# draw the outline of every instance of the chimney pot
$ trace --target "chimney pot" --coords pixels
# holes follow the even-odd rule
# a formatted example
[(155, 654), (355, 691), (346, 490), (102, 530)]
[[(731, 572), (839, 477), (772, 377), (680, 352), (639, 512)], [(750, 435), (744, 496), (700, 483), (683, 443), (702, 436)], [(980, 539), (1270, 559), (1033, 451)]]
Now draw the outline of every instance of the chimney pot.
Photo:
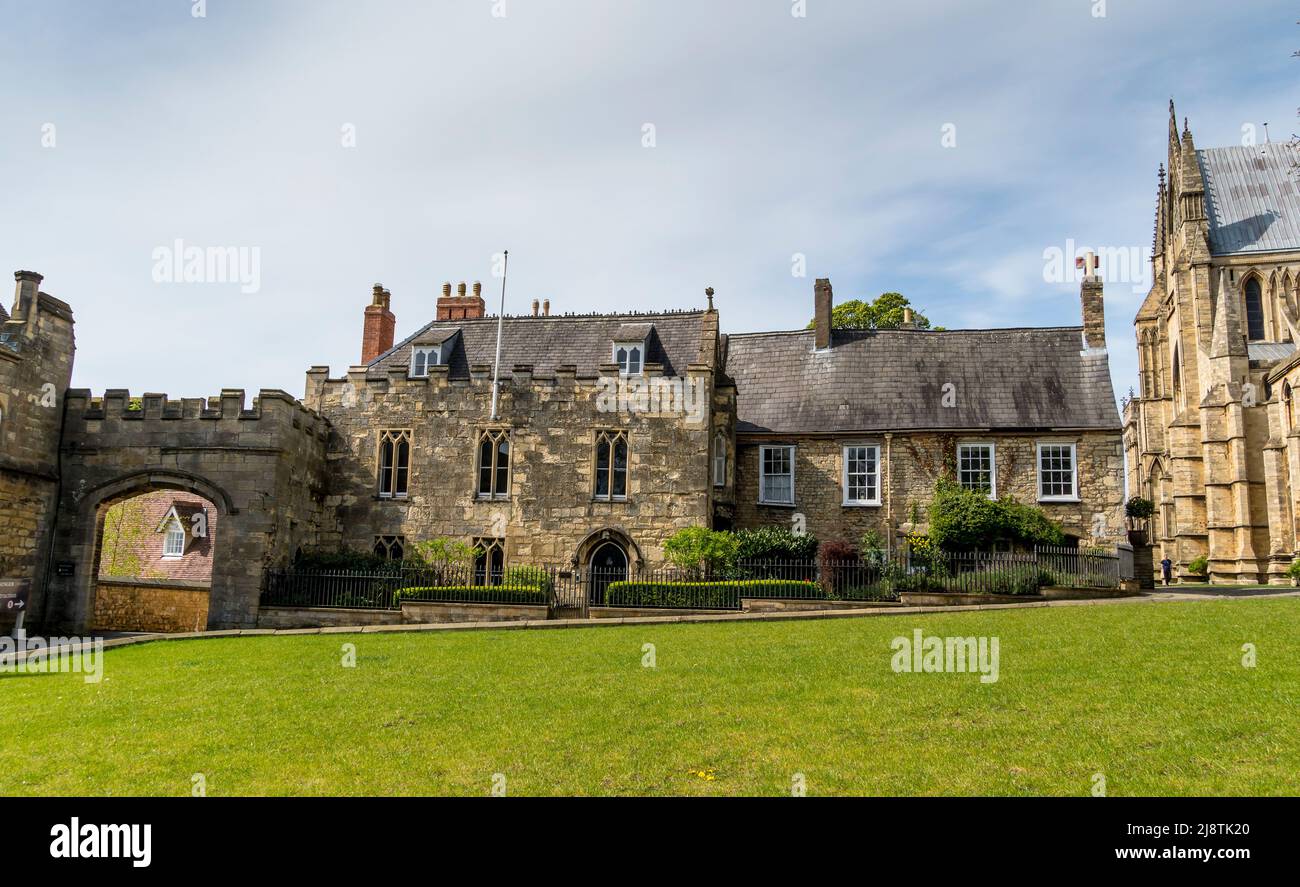
[(463, 281), (458, 284), (457, 289), (457, 293), (458, 297), (463, 298), (466, 296), (467, 287), (465, 282)]
[(545, 299), (547, 300), (543, 300), (543, 316), (550, 316), (550, 303), (549, 299)]
[(449, 298), (451, 296), (452, 286), (450, 282), (444, 282), (442, 290), (443, 297)]
[(536, 317), (539, 315), (539, 300), (535, 299), (532, 302), (532, 315)]
[(481, 298), (482, 289), (482, 285), (480, 281), (475, 281), (473, 285), (473, 293), (474, 297)]

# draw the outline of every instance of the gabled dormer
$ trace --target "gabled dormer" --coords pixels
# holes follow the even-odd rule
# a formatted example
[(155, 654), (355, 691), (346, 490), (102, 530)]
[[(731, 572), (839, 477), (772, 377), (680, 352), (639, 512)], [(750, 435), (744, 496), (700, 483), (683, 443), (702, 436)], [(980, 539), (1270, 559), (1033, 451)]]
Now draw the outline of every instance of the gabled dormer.
[(618, 365), (620, 374), (626, 376), (641, 375), (647, 362), (647, 356), (650, 342), (654, 334), (654, 325), (650, 323), (624, 323), (616, 330), (612, 344), (611, 362)]
[(459, 331), (458, 329), (429, 329), (412, 342), (410, 354), (409, 376), (413, 378), (425, 378), (429, 376), (431, 367), (447, 365)]

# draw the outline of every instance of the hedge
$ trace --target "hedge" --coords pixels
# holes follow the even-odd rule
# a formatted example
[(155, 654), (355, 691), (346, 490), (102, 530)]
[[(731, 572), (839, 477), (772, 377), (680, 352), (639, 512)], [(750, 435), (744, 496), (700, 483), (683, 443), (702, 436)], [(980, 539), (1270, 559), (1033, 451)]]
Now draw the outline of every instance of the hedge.
[(544, 589), (536, 586), (514, 585), (486, 586), (458, 586), (447, 586), (411, 587), (400, 589), (394, 593), (394, 603), (400, 603), (404, 600), (418, 602), (512, 603), (545, 605), (549, 603), (549, 593)]
[(774, 598), (825, 599), (825, 592), (816, 582), (781, 580), (743, 580), (712, 582), (644, 582), (624, 581), (612, 583), (606, 588), (606, 606), (617, 607), (739, 609), (741, 597)]

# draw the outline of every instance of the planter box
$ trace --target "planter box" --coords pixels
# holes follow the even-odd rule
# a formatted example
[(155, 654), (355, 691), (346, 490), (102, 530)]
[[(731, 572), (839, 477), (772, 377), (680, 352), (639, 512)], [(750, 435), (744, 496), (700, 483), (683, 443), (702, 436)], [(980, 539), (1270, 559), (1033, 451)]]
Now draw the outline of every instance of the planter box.
[(547, 605), (480, 603), (457, 602), (453, 603), (425, 602), (404, 600), (401, 604), (401, 622), (409, 624), (437, 624), (471, 622), (499, 622), (544, 621), (549, 617)]

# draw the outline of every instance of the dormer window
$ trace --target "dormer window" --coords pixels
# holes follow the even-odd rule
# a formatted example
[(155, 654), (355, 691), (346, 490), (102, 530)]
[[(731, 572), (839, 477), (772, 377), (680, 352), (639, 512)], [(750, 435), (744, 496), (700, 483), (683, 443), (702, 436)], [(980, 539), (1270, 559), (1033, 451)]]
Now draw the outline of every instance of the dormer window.
[(429, 368), (441, 364), (441, 346), (416, 346), (412, 348), (411, 357), (410, 376), (420, 378), (427, 377), (429, 373)]
[(618, 364), (620, 375), (641, 375), (644, 365), (645, 343), (641, 342), (615, 342), (613, 350), (613, 361)]

